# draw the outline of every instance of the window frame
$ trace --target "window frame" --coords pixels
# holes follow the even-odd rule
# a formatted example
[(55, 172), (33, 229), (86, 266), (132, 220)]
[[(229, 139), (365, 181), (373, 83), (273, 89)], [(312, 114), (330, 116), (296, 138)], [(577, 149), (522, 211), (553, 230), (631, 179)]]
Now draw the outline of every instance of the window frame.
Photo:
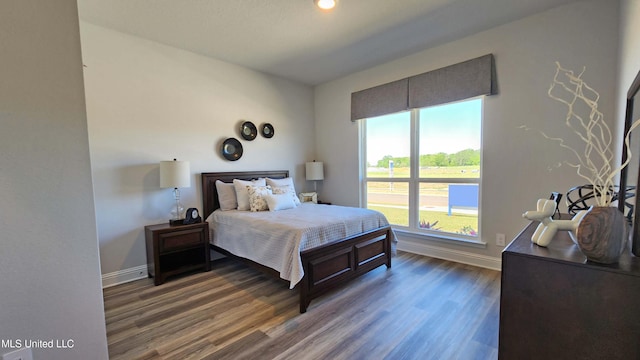
[[(362, 119), (359, 124), (360, 152), (360, 206), (366, 208), (368, 203), (367, 192), (367, 182), (382, 182), (407, 183), (409, 191), (408, 198), (408, 206), (409, 226), (398, 225), (392, 224), (392, 228), (396, 231), (431, 240), (444, 241), (453, 241), (465, 243), (472, 245), (487, 245), (482, 239), (481, 219), (482, 215), (482, 183), (484, 159), (483, 133), (484, 123), (485, 95), (478, 96), (442, 104), (407, 110), (410, 114), (410, 176), (406, 178), (372, 177), (367, 177), (367, 138), (366, 119)], [(470, 101), (480, 99), (480, 117), (480, 170), (478, 178), (420, 178), (419, 154), (420, 132), (420, 110), (427, 108)], [(478, 184), (478, 223), (477, 236), (467, 235), (419, 228), (419, 192), (421, 183), (474, 184)]]

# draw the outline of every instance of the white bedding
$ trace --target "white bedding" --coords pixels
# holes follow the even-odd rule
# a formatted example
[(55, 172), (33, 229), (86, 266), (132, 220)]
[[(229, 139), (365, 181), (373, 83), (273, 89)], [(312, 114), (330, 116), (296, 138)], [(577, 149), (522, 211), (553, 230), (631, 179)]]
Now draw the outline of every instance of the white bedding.
[(360, 233), (388, 225), (387, 219), (377, 211), (360, 208), (304, 203), (296, 208), (278, 211), (264, 211), (256, 212), (232, 210), (228, 211), (215, 210), (207, 219), (210, 225), (212, 243), (234, 254), (254, 261), (278, 271), (281, 278), (290, 281), (290, 288), (294, 287), (304, 276), (300, 252), (321, 245), (333, 242)]

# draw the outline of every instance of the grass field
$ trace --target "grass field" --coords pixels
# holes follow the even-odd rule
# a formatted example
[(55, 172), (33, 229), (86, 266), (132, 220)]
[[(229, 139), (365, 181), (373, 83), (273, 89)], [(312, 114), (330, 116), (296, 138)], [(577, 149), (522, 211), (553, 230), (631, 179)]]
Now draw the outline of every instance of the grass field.
[[(453, 213), (450, 217), (446, 212), (434, 211), (419, 211), (419, 220), (431, 223), (432, 224), (437, 220), (434, 230), (444, 231), (454, 233), (463, 233), (465, 229), (472, 229), (477, 232), (478, 228), (478, 220), (477, 215), (459, 214)], [(403, 226), (408, 226), (408, 209), (372, 205), (374, 206), (368, 206), (368, 208), (379, 211), (386, 216), (390, 223)]]
[[(387, 182), (383, 181), (375, 182), (369, 181), (367, 185), (367, 193), (372, 194), (391, 194), (396, 195), (393, 200), (389, 199), (384, 202), (378, 200), (376, 204), (367, 207), (384, 213), (390, 223), (403, 226), (409, 226), (409, 213), (406, 207), (410, 185), (406, 182)], [(436, 225), (431, 229), (453, 233), (472, 234), (478, 230), (478, 218), (476, 214), (453, 213), (449, 217), (446, 211), (434, 211), (420, 210), (419, 215), (419, 221), (432, 224), (437, 221)], [(479, 178), (479, 166), (459, 166), (454, 167), (424, 168), (420, 170), (420, 178)], [(421, 183), (419, 187), (419, 195), (431, 196), (432, 201), (446, 205), (448, 196), (448, 183)], [(387, 169), (368, 168), (367, 177), (385, 178), (390, 177)], [(409, 168), (396, 168), (393, 175), (394, 179), (409, 178)], [(406, 195), (401, 198), (397, 195)], [(398, 203), (390, 203), (395, 200)]]
[[(448, 167), (437, 167), (421, 168), (419, 172), (421, 178), (479, 178), (480, 174), (479, 166), (452, 166)], [(374, 168), (367, 168), (367, 177), (391, 177), (388, 169)], [(408, 178), (410, 170), (407, 166), (404, 168), (395, 168), (393, 171), (393, 178)]]

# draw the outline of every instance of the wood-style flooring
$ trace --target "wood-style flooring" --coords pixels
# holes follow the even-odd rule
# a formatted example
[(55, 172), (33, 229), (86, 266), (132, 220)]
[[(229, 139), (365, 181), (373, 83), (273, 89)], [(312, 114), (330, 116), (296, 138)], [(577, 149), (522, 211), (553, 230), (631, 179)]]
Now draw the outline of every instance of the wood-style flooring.
[(307, 313), (299, 314), (298, 290), (289, 290), (288, 285), (232, 260), (215, 260), (212, 272), (199, 273), (172, 279), (160, 286), (154, 286), (151, 279), (145, 279), (104, 289), (104, 296), (109, 353), (111, 359), (403, 359), (497, 359), (500, 272), (401, 252), (392, 259), (392, 268), (380, 267), (340, 288), (312, 301)]

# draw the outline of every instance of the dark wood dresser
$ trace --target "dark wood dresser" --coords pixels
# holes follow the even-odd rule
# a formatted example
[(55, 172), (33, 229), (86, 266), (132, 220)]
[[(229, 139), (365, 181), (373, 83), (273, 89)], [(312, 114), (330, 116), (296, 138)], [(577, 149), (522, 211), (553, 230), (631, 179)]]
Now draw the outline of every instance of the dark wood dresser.
[(499, 359), (640, 359), (640, 258), (635, 257), (627, 250), (617, 265), (602, 265), (589, 262), (572, 241), (566, 231), (560, 231), (546, 249), (534, 244), (529, 240), (539, 222), (532, 222), (506, 247), (502, 254), (499, 345)]

